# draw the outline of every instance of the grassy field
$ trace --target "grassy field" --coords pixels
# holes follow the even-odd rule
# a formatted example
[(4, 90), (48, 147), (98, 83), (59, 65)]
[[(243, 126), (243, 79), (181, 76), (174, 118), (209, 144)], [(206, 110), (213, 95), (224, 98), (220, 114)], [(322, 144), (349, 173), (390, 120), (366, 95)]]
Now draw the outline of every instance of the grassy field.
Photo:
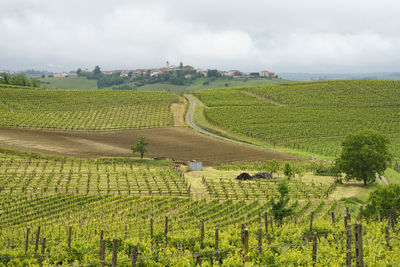
[(224, 130), (268, 143), (271, 146), (277, 146), (333, 157), (339, 155), (341, 141), (347, 133), (364, 129), (371, 129), (379, 131), (389, 136), (392, 141), (391, 149), (396, 159), (400, 159), (400, 125), (399, 100), (400, 82), (384, 81), (332, 81), (328, 82), (295, 83), (286, 85), (247, 87), (229, 89), (207, 90), (195, 92), (194, 95), (206, 105), (204, 112), (205, 119), (210, 123)]
[[(196, 80), (193, 84), (188, 87), (188, 90), (192, 91), (206, 89), (213, 89), (227, 87), (249, 86), (264, 85), (269, 85), (286, 83), (290, 83), (291, 81), (283, 79), (274, 78), (270, 79), (262, 78), (240, 77), (234, 78), (236, 77), (226, 78), (222, 77), (214, 80), (209, 78), (201, 78)], [(209, 84), (205, 84), (203, 83), (209, 80)]]
[[(246, 86), (265, 85), (269, 85), (287, 83), (292, 82), (288, 80), (274, 78), (272, 79), (244, 77), (232, 78), (234, 77), (227, 78), (223, 77), (217, 78), (207, 78), (203, 77), (195, 80), (192, 84), (188, 85), (175, 85), (162, 83), (148, 84), (139, 87), (135, 87), (132, 83), (121, 85), (126, 89), (142, 90), (159, 91), (168, 91), (173, 92), (178, 94), (205, 89), (211, 89), (229, 87)], [(107, 89), (112, 89), (115, 87), (111, 87)]]
[(43, 128), (87, 130), (135, 129), (161, 127), (170, 126), (174, 125), (173, 116), (169, 106), (178, 100), (177, 96), (171, 93), (163, 92), (122, 91), (96, 90), (43, 90), (0, 88), (0, 93), (2, 96), (0, 108), (2, 115), (0, 118), (0, 127), (20, 127)]
[(97, 89), (97, 81), (95, 80), (90, 80), (85, 77), (70, 78), (66, 77), (48, 77), (46, 78), (40, 78), (39, 80), (46, 85), (47, 88), (54, 89)]

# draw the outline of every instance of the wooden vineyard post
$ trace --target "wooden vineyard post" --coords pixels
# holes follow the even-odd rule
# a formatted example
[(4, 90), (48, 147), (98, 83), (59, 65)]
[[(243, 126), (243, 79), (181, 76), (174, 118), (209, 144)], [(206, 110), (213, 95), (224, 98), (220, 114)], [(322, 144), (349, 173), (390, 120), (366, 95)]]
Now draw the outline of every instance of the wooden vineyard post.
[(316, 266), (317, 256), (317, 233), (314, 233), (313, 236), (313, 240), (312, 255), (313, 266)]
[(241, 241), (243, 245), (244, 239), (244, 231), (245, 227), (243, 223), (241, 225)]
[(68, 242), (67, 240), (68, 244), (68, 248), (70, 251), (71, 247), (71, 242), (72, 230), (72, 226), (69, 226), (68, 233)]
[(350, 222), (351, 222), (351, 216), (349, 212), (349, 207), (346, 207), (346, 213), (347, 221)]
[(40, 264), (38, 265), (43, 266), (43, 261), (45, 252), (46, 244), (46, 238), (44, 237), (42, 241), (41, 253), (40, 258)]
[(267, 211), (264, 215), (265, 223), (265, 230), (266, 236), (268, 239), (268, 216)]
[(201, 220), (200, 235), (200, 244), (202, 250), (204, 247), (204, 219)]
[(358, 267), (362, 267), (364, 266), (363, 259), (363, 251), (362, 232), (362, 226), (360, 223), (356, 223), (354, 227), (355, 237), (355, 248), (356, 266)]
[(219, 227), (215, 228), (215, 258), (217, 263), (218, 261), (219, 256), (218, 253), (218, 249), (219, 243), (218, 244), (219, 239), (218, 241), (219, 237), (219, 232), (218, 228)]
[(346, 230), (348, 223), (348, 218), (345, 214), (344, 219), (344, 224)]
[(394, 231), (395, 221), (395, 213), (393, 207), (391, 210), (390, 218), (391, 218), (390, 220), (392, 231)]
[(335, 214), (333, 211), (331, 214), (332, 220), (332, 224), (335, 224)]
[(101, 243), (104, 238), (104, 232), (105, 231), (101, 230), (100, 235), (100, 245)]
[(351, 255), (351, 225), (347, 225), (346, 228), (346, 247), (347, 251), (346, 256), (346, 265), (347, 267), (351, 267), (352, 256)]
[(248, 228), (245, 228), (243, 231), (243, 252), (242, 250), (243, 258), (243, 266), (244, 266), (247, 260), (247, 257), (249, 249), (249, 245), (248, 243), (249, 239), (249, 235)]
[(270, 216), (270, 222), (271, 236), (273, 233), (273, 216)]
[(117, 265), (117, 261), (118, 245), (118, 239), (114, 238), (113, 240), (113, 244), (112, 261), (112, 267), (116, 267)]
[(153, 247), (153, 217), (151, 217), (150, 220), (150, 234), (151, 246), (150, 248), (152, 251)]
[(390, 241), (389, 230), (389, 226), (386, 226), (385, 229), (385, 235), (386, 245), (389, 249), (390, 245)]
[(261, 258), (262, 252), (262, 229), (260, 225), (258, 235), (258, 245), (259, 255)]
[(168, 216), (166, 216), (165, 221), (165, 247), (167, 247), (168, 243)]
[(39, 225), (36, 233), (35, 248), (35, 255), (37, 255), (38, 248), (39, 248), (40, 232), (41, 227)]
[(362, 221), (363, 213), (363, 205), (361, 205), (360, 208), (359, 221), (361, 222)]
[(138, 257), (138, 250), (137, 245), (133, 245), (132, 251), (131, 262), (131, 267), (136, 267), (136, 265)]
[(105, 240), (103, 239), (101, 239), (100, 244), (100, 264), (102, 267), (105, 266)]
[(313, 218), (314, 214), (312, 211), (310, 214), (310, 218), (309, 233), (309, 238), (311, 241), (313, 230)]
[(30, 229), (28, 226), (26, 235), (25, 248), (25, 254), (27, 254), (29, 246), (29, 239)]

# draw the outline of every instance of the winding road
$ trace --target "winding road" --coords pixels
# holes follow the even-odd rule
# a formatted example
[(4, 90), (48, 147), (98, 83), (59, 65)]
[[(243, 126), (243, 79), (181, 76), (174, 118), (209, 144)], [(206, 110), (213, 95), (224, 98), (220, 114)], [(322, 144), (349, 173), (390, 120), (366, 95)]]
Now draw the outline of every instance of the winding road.
[(206, 135), (226, 141), (252, 147), (260, 148), (261, 147), (255, 145), (240, 141), (228, 138), (208, 131), (204, 129), (197, 125), (194, 121), (194, 113), (197, 105), (197, 101), (190, 95), (185, 94), (184, 96), (188, 99), (189, 103), (189, 108), (185, 119), (188, 125), (197, 131)]

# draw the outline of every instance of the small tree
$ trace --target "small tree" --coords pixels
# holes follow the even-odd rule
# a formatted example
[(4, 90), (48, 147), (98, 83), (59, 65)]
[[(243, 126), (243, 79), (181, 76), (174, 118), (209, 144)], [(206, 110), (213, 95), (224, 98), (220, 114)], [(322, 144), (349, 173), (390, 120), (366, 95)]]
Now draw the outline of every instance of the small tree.
[(275, 160), (271, 160), (269, 163), (269, 170), (271, 171), (272, 175), (275, 173), (277, 173), (279, 170), (280, 166), (279, 162)]
[(140, 137), (138, 142), (134, 147), (133, 144), (130, 148), (133, 152), (134, 153), (140, 153), (141, 157), (141, 159), (143, 159), (144, 153), (147, 152), (146, 147), (148, 144), (145, 139), (145, 137)]
[(271, 211), (276, 221), (277, 221), (282, 224), (282, 220), (286, 217), (291, 215), (292, 213), (292, 209), (286, 207), (289, 202), (290, 199), (288, 195), (289, 191), (289, 188), (288, 183), (286, 180), (282, 180), (282, 181), (278, 183), (278, 191), (280, 194), (279, 200), (275, 203), (275, 199), (271, 199), (271, 204), (272, 208)]
[(289, 163), (286, 163), (284, 167), (284, 175), (289, 179), (294, 176), (293, 170), (290, 165)]
[(374, 182), (376, 178), (377, 173), (381, 175), (383, 174), (387, 167), (387, 162), (391, 161), (391, 155), (389, 149), (390, 140), (382, 134), (371, 130), (366, 130), (347, 135), (342, 144), (342, 153), (336, 161), (340, 171), (345, 172), (347, 180), (354, 179), (365, 182), (363, 183), (367, 186), (367, 182)]
[(97, 65), (96, 65), (93, 71), (93, 75), (96, 75), (94, 76), (101, 74), (101, 70), (99, 66)]

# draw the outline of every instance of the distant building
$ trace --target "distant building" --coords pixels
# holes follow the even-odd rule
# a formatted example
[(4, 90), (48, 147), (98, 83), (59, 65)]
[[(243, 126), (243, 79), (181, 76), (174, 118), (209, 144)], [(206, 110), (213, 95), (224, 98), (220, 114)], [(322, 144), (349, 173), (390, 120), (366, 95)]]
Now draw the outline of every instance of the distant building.
[(63, 78), (68, 76), (68, 74), (64, 72), (65, 73), (54, 73), (54, 77), (59, 78)]
[(183, 77), (185, 77), (185, 79), (191, 79), (192, 77), (192, 75), (191, 74), (187, 74)]
[(151, 71), (151, 72), (150, 76), (153, 77), (159, 76), (161, 73), (160, 71)]
[(70, 73), (66, 76), (69, 78), (76, 78), (79, 76), (75, 73)]
[(270, 72), (265, 70), (264, 71), (260, 71), (260, 76), (263, 77), (269, 77), (273, 78), (277, 76), (276, 75), (274, 72)]
[(202, 169), (202, 162), (194, 160), (190, 161), (189, 160), (188, 165), (189, 169), (193, 171), (201, 171)]
[(110, 75), (116, 72), (114, 71), (101, 71), (106, 75)]
[(234, 70), (229, 72), (233, 72), (233, 75), (231, 76), (239, 77), (237, 76), (242, 76), (242, 73), (241, 72), (237, 70)]

